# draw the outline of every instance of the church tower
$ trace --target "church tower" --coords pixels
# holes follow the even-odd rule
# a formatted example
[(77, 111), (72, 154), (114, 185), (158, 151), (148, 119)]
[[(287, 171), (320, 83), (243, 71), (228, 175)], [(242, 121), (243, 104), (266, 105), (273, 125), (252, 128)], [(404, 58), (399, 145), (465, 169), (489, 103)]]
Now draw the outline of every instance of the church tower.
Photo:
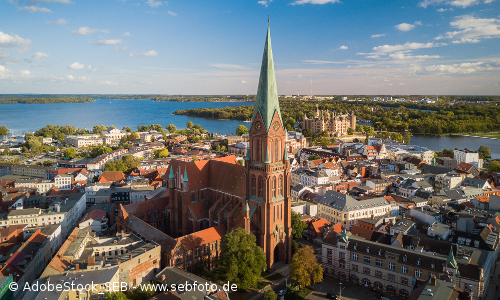
[(247, 210), (249, 210), (250, 232), (257, 237), (257, 244), (262, 247), (267, 257), (267, 266), (271, 267), (276, 261), (291, 261), (291, 217), (290, 182), (289, 162), (286, 149), (286, 133), (282, 120), (280, 112), (272, 52), (269, 24), (268, 26), (257, 94), (249, 136), (249, 146), (245, 163)]

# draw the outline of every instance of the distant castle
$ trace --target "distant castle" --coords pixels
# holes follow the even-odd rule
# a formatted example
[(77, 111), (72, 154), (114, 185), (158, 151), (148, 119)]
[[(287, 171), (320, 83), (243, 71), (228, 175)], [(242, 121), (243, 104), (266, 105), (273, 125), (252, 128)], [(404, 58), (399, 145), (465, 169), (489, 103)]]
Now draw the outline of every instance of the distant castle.
[(306, 114), (304, 114), (302, 126), (302, 129), (310, 129), (312, 133), (316, 135), (321, 133), (324, 131), (328, 131), (330, 136), (334, 136), (337, 137), (341, 136), (346, 135), (349, 128), (355, 130), (356, 126), (356, 117), (352, 111), (351, 114), (346, 113), (344, 114), (336, 114), (334, 110), (331, 114), (328, 110), (324, 111), (320, 111), (317, 104), (314, 113), (314, 119), (308, 119)]

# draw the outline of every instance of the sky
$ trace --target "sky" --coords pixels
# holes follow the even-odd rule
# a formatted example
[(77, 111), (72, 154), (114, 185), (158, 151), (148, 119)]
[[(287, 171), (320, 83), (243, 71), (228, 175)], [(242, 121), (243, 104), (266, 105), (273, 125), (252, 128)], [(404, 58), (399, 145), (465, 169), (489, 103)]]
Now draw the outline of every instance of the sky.
[(116, 0), (0, 0), (0, 94), (136, 94), (205, 95), (256, 94), (269, 15), (274, 60), (279, 95), (325, 95), (500, 95), (500, 0), (412, 0), (398, 1), (356, 0)]

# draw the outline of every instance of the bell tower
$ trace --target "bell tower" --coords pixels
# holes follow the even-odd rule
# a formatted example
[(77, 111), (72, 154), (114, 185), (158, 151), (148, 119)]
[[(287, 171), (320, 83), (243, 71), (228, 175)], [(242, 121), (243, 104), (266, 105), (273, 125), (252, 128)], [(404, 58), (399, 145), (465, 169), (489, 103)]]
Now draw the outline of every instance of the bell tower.
[(252, 120), (252, 124), (249, 133), (249, 146), (245, 160), (246, 190), (246, 198), (248, 202), (249, 216), (251, 224), (250, 230), (257, 238), (257, 244), (264, 249), (267, 259), (267, 266), (271, 267), (276, 261), (291, 261), (291, 220), (290, 179), (289, 162), (286, 147), (286, 131), (283, 125), (279, 106), (271, 44), (270, 29), (268, 25), (257, 94)]

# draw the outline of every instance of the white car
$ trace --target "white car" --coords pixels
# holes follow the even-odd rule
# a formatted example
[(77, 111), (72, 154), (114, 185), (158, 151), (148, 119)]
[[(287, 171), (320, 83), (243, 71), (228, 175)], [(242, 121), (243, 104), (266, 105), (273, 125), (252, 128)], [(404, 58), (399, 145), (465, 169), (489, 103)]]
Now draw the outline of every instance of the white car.
[(286, 290), (281, 290), (278, 292), (278, 296), (283, 296), (286, 292)]

